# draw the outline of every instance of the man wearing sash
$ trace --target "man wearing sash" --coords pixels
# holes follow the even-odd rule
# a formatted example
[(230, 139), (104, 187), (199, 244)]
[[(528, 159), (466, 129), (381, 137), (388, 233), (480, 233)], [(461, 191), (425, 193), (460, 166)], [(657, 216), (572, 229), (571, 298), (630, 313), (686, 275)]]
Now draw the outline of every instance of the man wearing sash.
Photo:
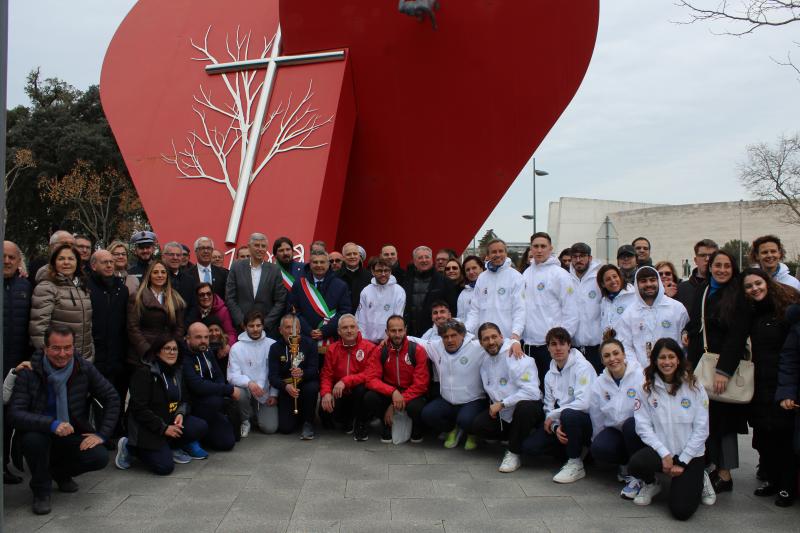
[(280, 237), (273, 242), (272, 252), (277, 264), (281, 270), (282, 281), (288, 293), (297, 278), (302, 277), (303, 265), (301, 262), (293, 261), (294, 249), (294, 243), (287, 237)]
[(352, 311), (350, 294), (346, 283), (331, 271), (327, 252), (321, 249), (312, 249), (309, 264), (304, 266), (303, 276), (296, 280), (289, 295), (289, 304), (296, 310), (303, 335), (310, 336), (318, 345), (319, 353), (324, 354), (328, 345), (337, 339), (338, 319), (341, 315)]

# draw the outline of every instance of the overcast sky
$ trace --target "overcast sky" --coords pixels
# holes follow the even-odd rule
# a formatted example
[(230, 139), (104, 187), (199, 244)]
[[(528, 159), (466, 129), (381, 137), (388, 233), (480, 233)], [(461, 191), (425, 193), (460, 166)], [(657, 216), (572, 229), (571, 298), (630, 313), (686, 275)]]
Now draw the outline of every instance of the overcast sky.
[[(770, 58), (783, 59), (792, 48), (800, 61), (800, 48), (795, 46), (800, 24), (776, 29), (767, 29), (743, 38), (715, 35), (706, 24), (678, 25), (672, 22), (686, 19), (686, 12), (674, 6), (672, 0), (603, 0), (598, 38), (589, 70), (574, 100), (535, 153), (537, 168), (548, 171), (550, 176), (537, 179), (537, 210), (539, 230), (546, 228), (548, 203), (564, 196), (677, 204), (736, 200), (747, 197), (736, 178), (736, 165), (743, 160), (746, 145), (756, 142), (773, 142), (781, 134), (800, 130), (800, 83), (795, 72), (775, 64)], [(98, 82), (103, 56), (113, 34), (135, 0), (10, 0), (8, 107), (29, 103), (23, 91), (26, 74), (39, 65), (45, 77), (58, 77), (81, 89)], [(531, 211), (531, 168), (528, 164), (478, 234), (490, 227), (507, 240), (525, 240), (532, 226), (520, 216)]]

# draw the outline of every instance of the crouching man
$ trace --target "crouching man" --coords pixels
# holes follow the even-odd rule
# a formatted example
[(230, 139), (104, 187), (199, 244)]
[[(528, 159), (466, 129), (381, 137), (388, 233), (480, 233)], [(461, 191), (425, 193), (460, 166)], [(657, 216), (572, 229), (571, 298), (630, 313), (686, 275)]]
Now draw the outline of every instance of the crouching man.
[[(61, 492), (77, 492), (78, 486), (72, 478), (86, 472), (103, 469), (108, 462), (108, 452), (102, 444), (113, 434), (120, 411), (120, 399), (115, 389), (92, 364), (74, 350), (74, 334), (69, 328), (57, 325), (48, 327), (44, 335), (44, 350), (33, 355), (31, 360), (32, 370), (24, 369), (18, 375), (10, 403), (10, 414), (13, 425), (21, 436), (23, 454), (31, 472), (30, 488), (33, 492), (33, 513), (48, 514), (51, 510), (50, 500), (53, 480)], [(104, 407), (102, 420), (96, 431), (90, 423), (89, 407), (93, 397)]]

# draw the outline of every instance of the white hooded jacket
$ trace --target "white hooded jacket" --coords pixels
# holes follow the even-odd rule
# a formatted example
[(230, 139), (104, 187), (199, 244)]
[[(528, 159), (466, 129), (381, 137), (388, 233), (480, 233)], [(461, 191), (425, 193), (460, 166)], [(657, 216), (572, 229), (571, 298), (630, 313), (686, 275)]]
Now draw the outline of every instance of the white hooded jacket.
[(791, 275), (788, 266), (783, 263), (779, 263), (778, 267), (774, 275), (772, 276), (775, 281), (791, 287), (796, 290), (800, 291), (800, 281), (796, 278)]
[(663, 458), (667, 456), (677, 456), (682, 463), (687, 464), (694, 458), (701, 457), (705, 454), (705, 442), (709, 434), (708, 397), (702, 385), (697, 384), (693, 388), (684, 382), (674, 396), (670, 395), (661, 377), (656, 373), (650, 394), (646, 393), (641, 386), (637, 390), (637, 400), (634, 412), (636, 431), (645, 445), (651, 447)]
[(485, 397), (480, 371), (483, 360), (488, 356), (478, 341), (472, 334), (467, 333), (460, 348), (454, 353), (448, 353), (441, 338), (430, 341), (409, 337), (409, 339), (422, 345), (433, 363), (439, 377), (441, 397), (453, 405), (461, 405)]
[(629, 361), (626, 366), (626, 370), (618, 386), (606, 367), (592, 385), (589, 402), (590, 406), (589, 411), (592, 423), (593, 433), (592, 438), (596, 437), (602, 430), (609, 427), (621, 430), (625, 421), (634, 416), (634, 408), (638, 390), (644, 380), (643, 369), (636, 361)]
[(259, 402), (265, 403), (268, 396), (278, 396), (278, 390), (268, 385), (268, 356), (270, 348), (275, 341), (262, 332), (260, 339), (256, 340), (251, 339), (246, 331), (238, 335), (238, 342), (232, 345), (230, 349), (227, 371), (228, 382), (240, 388), (247, 388), (248, 384), (252, 381), (259, 385), (268, 395), (261, 398), (257, 398)]
[(544, 379), (544, 414), (554, 422), (559, 422), (561, 413), (566, 408), (578, 411), (588, 412), (591, 386), (597, 375), (593, 367), (576, 348), (572, 348), (569, 353), (568, 358), (563, 368), (559, 370), (555, 361), (551, 360), (550, 367)]
[(540, 264), (532, 263), (522, 274), (525, 285), (524, 295), (526, 312), (524, 338), (526, 344), (538, 346), (544, 345), (547, 332), (554, 327), (564, 327), (571, 335), (575, 335), (578, 324), (578, 317), (577, 300), (573, 281), (569, 273), (561, 267), (560, 261), (552, 254), (546, 261)]
[(501, 420), (511, 423), (516, 404), (520, 401), (527, 400), (540, 401), (541, 397), (537, 368), (534, 359), (530, 357), (515, 358), (508, 353), (513, 343), (506, 339), (497, 356), (486, 355), (480, 367), (480, 373), (484, 389), (492, 402), (502, 402), (504, 406), (499, 415)]
[[(637, 360), (644, 369), (649, 365), (649, 351), (658, 339), (667, 337), (672, 338), (681, 344), (681, 337), (689, 318), (685, 306), (679, 302), (665, 295), (663, 285), (654, 268), (649, 266), (643, 266), (637, 270), (634, 283), (636, 299), (626, 309), (617, 322), (617, 338), (624, 344), (627, 361)], [(652, 306), (646, 304), (639, 293), (637, 281), (639, 276), (645, 269), (649, 269), (656, 273), (659, 289)]]
[(610, 329), (616, 329), (616, 323), (629, 305), (636, 301), (636, 292), (632, 285), (628, 284), (624, 289), (620, 291), (613, 301), (605, 296), (602, 297), (600, 307), (600, 321), (602, 333)]
[(488, 269), (480, 274), (476, 282), (465, 326), (468, 331), (474, 334), (481, 325), (486, 322), (492, 322), (499, 326), (502, 336), (509, 339), (514, 334), (521, 337), (525, 326), (525, 304), (523, 299), (524, 285), (522, 275), (515, 270), (510, 259), (508, 257), (495, 273)]
[(593, 260), (582, 277), (578, 278), (572, 265), (570, 271), (574, 283), (578, 321), (576, 332), (573, 336), (573, 346), (598, 346), (602, 340), (602, 331), (600, 323), (600, 307), (601, 295), (597, 280), (597, 274), (601, 266), (598, 262)]
[(397, 282), (393, 274), (385, 285), (378, 284), (374, 276), (369, 285), (363, 289), (360, 295), (359, 304), (355, 314), (357, 322), (363, 338), (374, 342), (382, 340), (385, 336), (387, 318), (393, 315), (403, 315), (405, 306), (406, 294), (402, 287)]
[(457, 299), (457, 314), (456, 318), (463, 323), (465, 323), (468, 315), (473, 297), (475, 293), (474, 291), (474, 287), (467, 284), (465, 284)]

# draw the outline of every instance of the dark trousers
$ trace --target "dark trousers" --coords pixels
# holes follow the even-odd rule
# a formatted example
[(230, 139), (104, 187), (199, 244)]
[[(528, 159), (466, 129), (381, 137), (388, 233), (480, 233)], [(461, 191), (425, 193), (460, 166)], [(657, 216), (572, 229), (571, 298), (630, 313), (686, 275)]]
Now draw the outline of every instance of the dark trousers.
[(438, 397), (426, 405), (422, 411), (422, 420), (425, 425), (437, 432), (448, 432), (452, 430), (457, 426), (467, 432), (471, 430), (474, 419), (481, 412), (488, 409), (488, 400), (484, 398), (472, 401), (464, 404), (456, 405), (451, 404), (442, 397)]
[(588, 445), (592, 434), (592, 427), (590, 418), (587, 412), (565, 409), (560, 415), (560, 428), (567, 435), (568, 441), (566, 445), (562, 445), (558, 440), (555, 433), (547, 433), (542, 425), (523, 441), (522, 450), (526, 454), (534, 456), (549, 454), (555, 455), (560, 457), (564, 455), (569, 459), (580, 458), (584, 446)]
[[(103, 376), (109, 381), (120, 396), (121, 406), (124, 408), (125, 401), (128, 389), (130, 376), (124, 366), (120, 366), (118, 369), (112, 372), (102, 372)], [(104, 409), (97, 401), (93, 401), (91, 412), (92, 412), (95, 427), (100, 427), (104, 418)], [(122, 421), (122, 411), (125, 409), (120, 409), (120, 415), (117, 420), (112, 437), (116, 438), (125, 434)]]
[(546, 345), (524, 345), (524, 352), (529, 356), (533, 358), (536, 364), (538, 374), (540, 391), (544, 392), (544, 378), (550, 367), (550, 363), (552, 359)]
[(491, 418), (488, 408), (481, 412), (474, 418), (471, 428), (468, 432), (486, 439), (501, 439), (508, 440), (508, 450), (516, 454), (520, 454), (523, 441), (537, 425), (541, 424), (544, 419), (543, 405), (541, 401), (524, 400), (517, 403), (514, 409), (511, 423), (502, 421), (499, 416)]
[(333, 413), (323, 412), (320, 406), (320, 416), (328, 416), (338, 423), (351, 430), (354, 419), (357, 423), (367, 423), (369, 420), (364, 419), (365, 413), (363, 407), (363, 402), (366, 391), (364, 383), (351, 389), (346, 389), (341, 398), (335, 399)]
[[(383, 422), (385, 412), (392, 402), (391, 396), (385, 396), (375, 391), (370, 390), (365, 393), (363, 401), (363, 420), (369, 420), (374, 417), (380, 418)], [(409, 402), (406, 402), (405, 411), (412, 421), (412, 428), (418, 430), (421, 426), (421, 414), (425, 405), (425, 398), (421, 396)]]
[(605, 428), (592, 440), (591, 447), (591, 453), (593, 458), (599, 461), (616, 465), (626, 465), (634, 453), (645, 446), (635, 431), (635, 422), (633, 416), (625, 421), (621, 431), (615, 428), (609, 427)]
[(753, 436), (753, 448), (759, 451), (761, 468), (764, 472), (768, 481), (776, 485), (780, 490), (784, 490), (792, 494), (796, 494), (796, 488), (798, 469), (798, 459), (793, 450), (793, 442), (794, 429), (768, 430), (754, 427)]
[(202, 440), (203, 444), (215, 450), (224, 451), (231, 450), (235, 444), (234, 432), (232, 424), (228, 417), (222, 411), (222, 407), (200, 403), (196, 403), (192, 405), (192, 415), (205, 421), (208, 427), (207, 433)]
[(593, 346), (585, 346), (577, 347), (583, 354), (586, 359), (591, 363), (595, 370), (598, 375), (605, 369), (603, 365), (598, 344)]
[(278, 401), (278, 432), (285, 434), (292, 433), (303, 423), (307, 422), (313, 424), (315, 417), (315, 413), (319, 389), (319, 381), (304, 381), (300, 382), (298, 386), (300, 392), (297, 402), (299, 414), (295, 415), (294, 411), (295, 399), (283, 390), (280, 391)]
[(22, 451), (31, 473), (30, 488), (36, 496), (47, 496), (52, 492), (52, 480), (61, 481), (91, 471), (104, 469), (108, 462), (108, 452), (104, 446), (98, 445), (90, 449), (81, 451), (79, 448), (84, 436), (76, 433), (65, 437), (59, 437), (49, 433), (33, 432), (22, 433), (21, 439)]
[(13, 429), (9, 412), (8, 406), (4, 405), (3, 410), (3, 466), (4, 471), (10, 463), (11, 440)]
[[(671, 513), (677, 520), (686, 520), (692, 516), (699, 506), (703, 489), (704, 457), (692, 459), (680, 476), (672, 478), (669, 493), (668, 505)], [(649, 447), (644, 447), (635, 453), (631, 458), (628, 464), (628, 470), (631, 475), (644, 481), (649, 484), (654, 482), (656, 473), (662, 472), (662, 460), (656, 451)]]
[(192, 442), (202, 440), (208, 431), (208, 424), (202, 419), (191, 415), (184, 418), (184, 424), (182, 436), (177, 439), (167, 438), (168, 442), (158, 449), (152, 450), (133, 446), (129, 446), (129, 451), (138, 458), (154, 473), (160, 475), (169, 475), (174, 469), (174, 464), (171, 450), (183, 447)]

